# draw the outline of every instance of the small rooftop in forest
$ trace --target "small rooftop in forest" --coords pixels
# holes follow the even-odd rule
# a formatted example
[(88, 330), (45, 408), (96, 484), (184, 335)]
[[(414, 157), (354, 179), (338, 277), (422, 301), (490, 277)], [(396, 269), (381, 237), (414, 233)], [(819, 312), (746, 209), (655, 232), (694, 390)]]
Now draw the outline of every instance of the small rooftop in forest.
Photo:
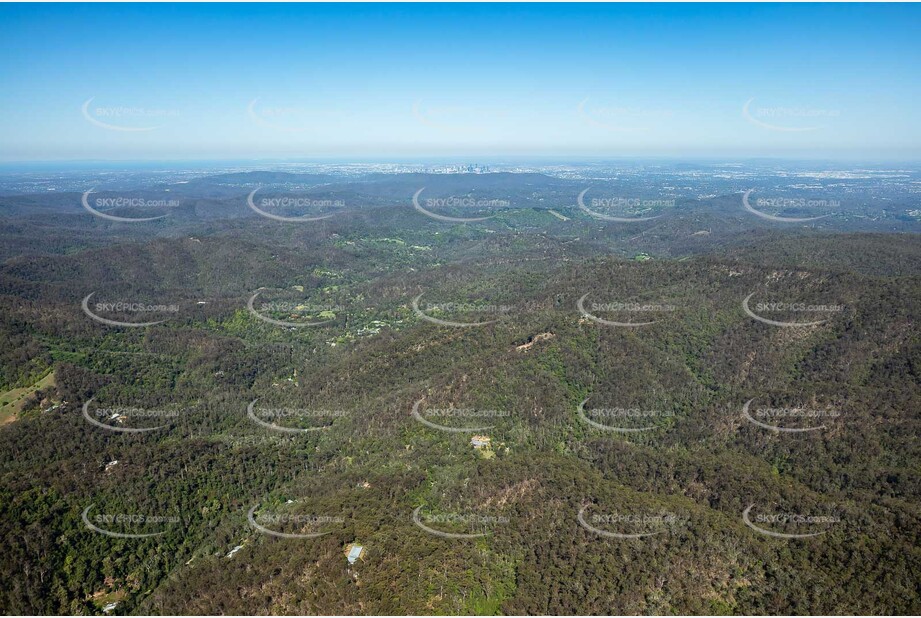
[(487, 436), (483, 435), (474, 435), (471, 439), (471, 444), (477, 449), (485, 447), (489, 447), (491, 442), (491, 438)]
[(363, 546), (355, 544), (353, 544), (349, 550), (347, 555), (347, 559), (350, 564), (354, 564), (358, 559), (362, 557), (364, 550)]

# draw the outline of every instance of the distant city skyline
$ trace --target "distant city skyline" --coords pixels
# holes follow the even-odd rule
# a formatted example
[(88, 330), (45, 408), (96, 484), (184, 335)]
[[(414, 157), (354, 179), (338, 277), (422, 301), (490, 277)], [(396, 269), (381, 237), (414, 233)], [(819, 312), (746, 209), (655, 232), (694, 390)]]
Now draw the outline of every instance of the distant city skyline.
[(0, 10), (5, 36), (0, 42), (0, 71), (5, 76), (0, 98), (0, 162), (261, 160), (451, 160), (460, 165), (520, 158), (806, 158), (907, 161), (921, 159), (921, 124), (914, 103), (920, 98), (921, 10), (917, 5), (694, 5), (561, 5), (557, 4), (395, 5), (220, 5), (5, 5)]

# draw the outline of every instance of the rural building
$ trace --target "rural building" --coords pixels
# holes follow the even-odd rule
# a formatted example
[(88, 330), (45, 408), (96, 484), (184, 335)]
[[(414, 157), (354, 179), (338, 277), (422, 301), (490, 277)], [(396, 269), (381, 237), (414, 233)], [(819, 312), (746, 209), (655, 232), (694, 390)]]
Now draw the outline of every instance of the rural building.
[(491, 443), (491, 438), (487, 436), (483, 435), (474, 435), (471, 439), (471, 444), (477, 449), (484, 448), (488, 448)]
[(359, 559), (363, 557), (364, 551), (363, 545), (352, 544), (349, 549), (347, 555), (347, 559), (349, 564), (353, 564)]

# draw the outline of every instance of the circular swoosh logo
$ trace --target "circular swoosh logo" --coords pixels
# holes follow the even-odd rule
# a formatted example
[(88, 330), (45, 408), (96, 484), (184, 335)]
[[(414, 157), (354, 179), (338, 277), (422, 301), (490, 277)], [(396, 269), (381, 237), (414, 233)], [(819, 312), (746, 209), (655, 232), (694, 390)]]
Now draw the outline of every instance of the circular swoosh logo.
[(326, 426), (306, 428), (292, 428), (279, 426), (261, 419), (255, 414), (254, 407), (259, 399), (255, 399), (248, 405), (247, 410), (248, 417), (253, 421), (262, 426), (275, 431), (298, 434), (324, 430), (329, 428), (331, 426)]
[(757, 119), (750, 114), (750, 106), (755, 100), (754, 96), (748, 100), (743, 106), (742, 113), (746, 120), (754, 124), (773, 131), (790, 132), (803, 132), (814, 131), (823, 128), (822, 126), (807, 127), (784, 127), (767, 123)]
[(584, 506), (579, 510), (577, 518), (580, 525), (587, 530), (595, 534), (609, 538), (624, 539), (636, 539), (659, 534), (665, 530), (644, 533), (637, 533), (631, 534), (617, 533), (603, 530), (593, 526), (586, 521), (584, 517), (584, 512), (588, 507)]
[(457, 128), (444, 125), (441, 125), (430, 121), (426, 114), (421, 111), (421, 101), (415, 100), (412, 106), (412, 114), (419, 122), (425, 125), (436, 128)]
[(97, 315), (89, 309), (89, 300), (96, 292), (92, 292), (83, 299), (81, 306), (84, 313), (93, 320), (106, 325), (120, 327), (144, 327), (151, 326), (163, 323), (166, 320), (162, 320), (150, 322), (134, 323), (123, 322), (107, 319)]
[(652, 220), (660, 217), (663, 215), (659, 215), (648, 217), (642, 217), (630, 218), (611, 216), (596, 212), (585, 206), (584, 201), (584, 197), (589, 189), (585, 189), (577, 196), (577, 203), (580, 209), (595, 218), (607, 221), (631, 223), (632, 222), (639, 222)]
[(277, 320), (264, 316), (257, 311), (254, 306), (254, 303), (256, 299), (261, 292), (257, 291), (247, 302), (247, 307), (250, 313), (257, 318), (267, 323), (278, 326), (289, 327), (296, 327), (317, 326), (333, 322), (335, 320), (326, 320), (319, 322), (313, 322), (299, 323)]
[(435, 324), (443, 326), (460, 327), (470, 327), (487, 325), (495, 322), (498, 320), (493, 320), (478, 322), (467, 323), (463, 322), (458, 322), (440, 319), (429, 316), (421, 310), (418, 303), (424, 293), (421, 293), (412, 300), (412, 308), (415, 314), (422, 319)]
[(621, 327), (638, 327), (656, 323), (658, 320), (647, 322), (641, 322), (637, 323), (631, 322), (620, 322), (612, 321), (600, 318), (588, 312), (584, 307), (584, 301), (590, 293), (587, 293), (577, 300), (577, 308), (583, 316), (598, 323), (610, 326)]
[(467, 534), (459, 533), (449, 533), (436, 530), (425, 525), (421, 522), (420, 513), (422, 506), (418, 506), (413, 512), (412, 517), (414, 524), (426, 532), (435, 536), (451, 539), (470, 539), (484, 537), (488, 533), (471, 533)]
[(628, 428), (614, 427), (599, 423), (588, 418), (584, 410), (585, 403), (591, 398), (587, 398), (578, 405), (578, 412), (580, 419), (594, 427), (601, 430), (628, 433), (638, 432), (656, 429), (656, 427), (652, 426), (637, 428)]
[(754, 505), (755, 504), (750, 504), (745, 510), (742, 515), (744, 523), (755, 531), (768, 536), (785, 539), (797, 539), (814, 537), (824, 534), (824, 531), (806, 534), (789, 534), (774, 532), (760, 527), (754, 524), (749, 518), (749, 514)]
[(782, 327), (803, 327), (821, 325), (829, 320), (823, 320), (811, 322), (785, 322), (772, 320), (759, 316), (751, 310), (748, 303), (754, 294), (754, 292), (746, 297), (742, 302), (742, 308), (747, 315), (752, 318), (767, 324)]
[(469, 218), (453, 217), (436, 214), (422, 207), (419, 203), (419, 196), (425, 189), (424, 187), (418, 190), (413, 196), (412, 201), (414, 208), (421, 213), (434, 219), (446, 222), (464, 223), (482, 221), (493, 218), (496, 215), (485, 216), (487, 217)]
[(415, 100), (412, 106), (412, 114), (420, 123), (429, 127), (449, 131), (481, 131), (484, 127), (474, 124), (457, 124), (440, 122), (429, 117), (429, 114), (424, 111), (421, 100)]
[(87, 527), (95, 532), (115, 538), (125, 538), (134, 539), (154, 537), (164, 534), (163, 531), (154, 533), (138, 534), (119, 533), (106, 530), (95, 525), (88, 519), (88, 512), (92, 509), (94, 505), (90, 505), (82, 512), (81, 517), (84, 523)]
[(99, 127), (109, 130), (127, 132), (142, 132), (151, 131), (160, 128), (160, 126), (146, 127), (126, 127), (105, 123), (93, 117), (89, 112), (89, 106), (95, 97), (91, 97), (82, 105), (81, 110), (82, 114), (86, 120)]
[(749, 201), (749, 197), (753, 190), (754, 189), (749, 189), (743, 194), (742, 199), (743, 207), (749, 212), (764, 219), (777, 222), (794, 223), (808, 222), (818, 220), (826, 217), (830, 215), (824, 215), (815, 217), (803, 218), (781, 217), (764, 213), (752, 207)]
[(254, 514), (260, 504), (256, 504), (248, 510), (247, 518), (249, 523), (257, 532), (280, 538), (294, 539), (317, 538), (331, 533), (330, 532), (310, 533), (284, 533), (271, 530), (257, 523)]
[(637, 131), (645, 131), (649, 129), (646, 127), (626, 127), (616, 126), (597, 120), (593, 115), (586, 111), (585, 107), (591, 97), (586, 97), (577, 105), (577, 110), (580, 116), (588, 123), (594, 126), (614, 131), (630, 132)]
[(291, 132), (302, 132), (308, 129), (306, 127), (294, 127), (273, 123), (268, 121), (259, 114), (257, 112), (255, 108), (261, 97), (257, 97), (250, 102), (247, 107), (248, 114), (253, 121), (262, 126), (276, 130)]
[(247, 196), (247, 204), (252, 210), (261, 216), (278, 221), (285, 222), (306, 222), (317, 221), (333, 217), (336, 213), (332, 213), (320, 216), (312, 217), (306, 215), (297, 217), (288, 217), (272, 214), (258, 208), (255, 204), (253, 198), (259, 188), (256, 188)]
[(750, 398), (743, 406), (743, 416), (752, 423), (759, 426), (773, 431), (793, 433), (806, 432), (825, 429), (825, 425), (803, 428), (785, 428), (769, 425), (761, 422), (752, 417), (749, 412), (750, 404), (755, 400)]
[(414, 403), (411, 413), (414, 419), (425, 425), (438, 430), (454, 433), (467, 433), (487, 430), (491, 428), (491, 425), (481, 427), (463, 428), (450, 427), (434, 423), (424, 418), (420, 413), (419, 408), (424, 399), (423, 397)]
[(99, 211), (91, 207), (88, 200), (89, 195), (94, 192), (94, 189), (90, 189), (82, 194), (81, 202), (83, 207), (93, 215), (110, 221), (121, 222), (146, 222), (161, 219), (169, 215), (166, 214), (154, 217), (139, 218), (119, 217), (121, 216), (110, 215)]
[(159, 430), (164, 428), (168, 425), (162, 425), (154, 427), (144, 428), (137, 428), (117, 427), (103, 423), (92, 418), (89, 412), (89, 405), (95, 398), (95, 396), (83, 404), (83, 415), (87, 421), (94, 425), (111, 431), (125, 433), (141, 433)]

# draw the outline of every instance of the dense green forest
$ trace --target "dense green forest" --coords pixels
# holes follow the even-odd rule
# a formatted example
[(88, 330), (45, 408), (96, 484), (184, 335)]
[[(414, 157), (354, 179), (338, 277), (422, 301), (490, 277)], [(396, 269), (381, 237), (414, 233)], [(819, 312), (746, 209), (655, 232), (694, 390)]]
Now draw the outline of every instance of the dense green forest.
[[(26, 393), (0, 427), (0, 610), (7, 614), (712, 614), (916, 614), (921, 612), (921, 352), (921, 246), (916, 235), (757, 227), (693, 237), (696, 230), (744, 217), (718, 197), (712, 210), (668, 221), (647, 236), (567, 210), (568, 222), (528, 206), (473, 225), (436, 222), (380, 197), (367, 208), (302, 226), (249, 217), (154, 222), (148, 229), (83, 218), (3, 220), (0, 236), (18, 239), (0, 267), (0, 391)], [(91, 318), (80, 305), (90, 293), (89, 310), (110, 321), (159, 323), (146, 327), (112, 326)], [(751, 318), (742, 304), (751, 295), (750, 308), (775, 321), (820, 324), (780, 327)], [(352, 544), (365, 549), (353, 565), (345, 558)], [(118, 302), (160, 307), (142, 314)], [(603, 322), (651, 323), (619, 328)]]

